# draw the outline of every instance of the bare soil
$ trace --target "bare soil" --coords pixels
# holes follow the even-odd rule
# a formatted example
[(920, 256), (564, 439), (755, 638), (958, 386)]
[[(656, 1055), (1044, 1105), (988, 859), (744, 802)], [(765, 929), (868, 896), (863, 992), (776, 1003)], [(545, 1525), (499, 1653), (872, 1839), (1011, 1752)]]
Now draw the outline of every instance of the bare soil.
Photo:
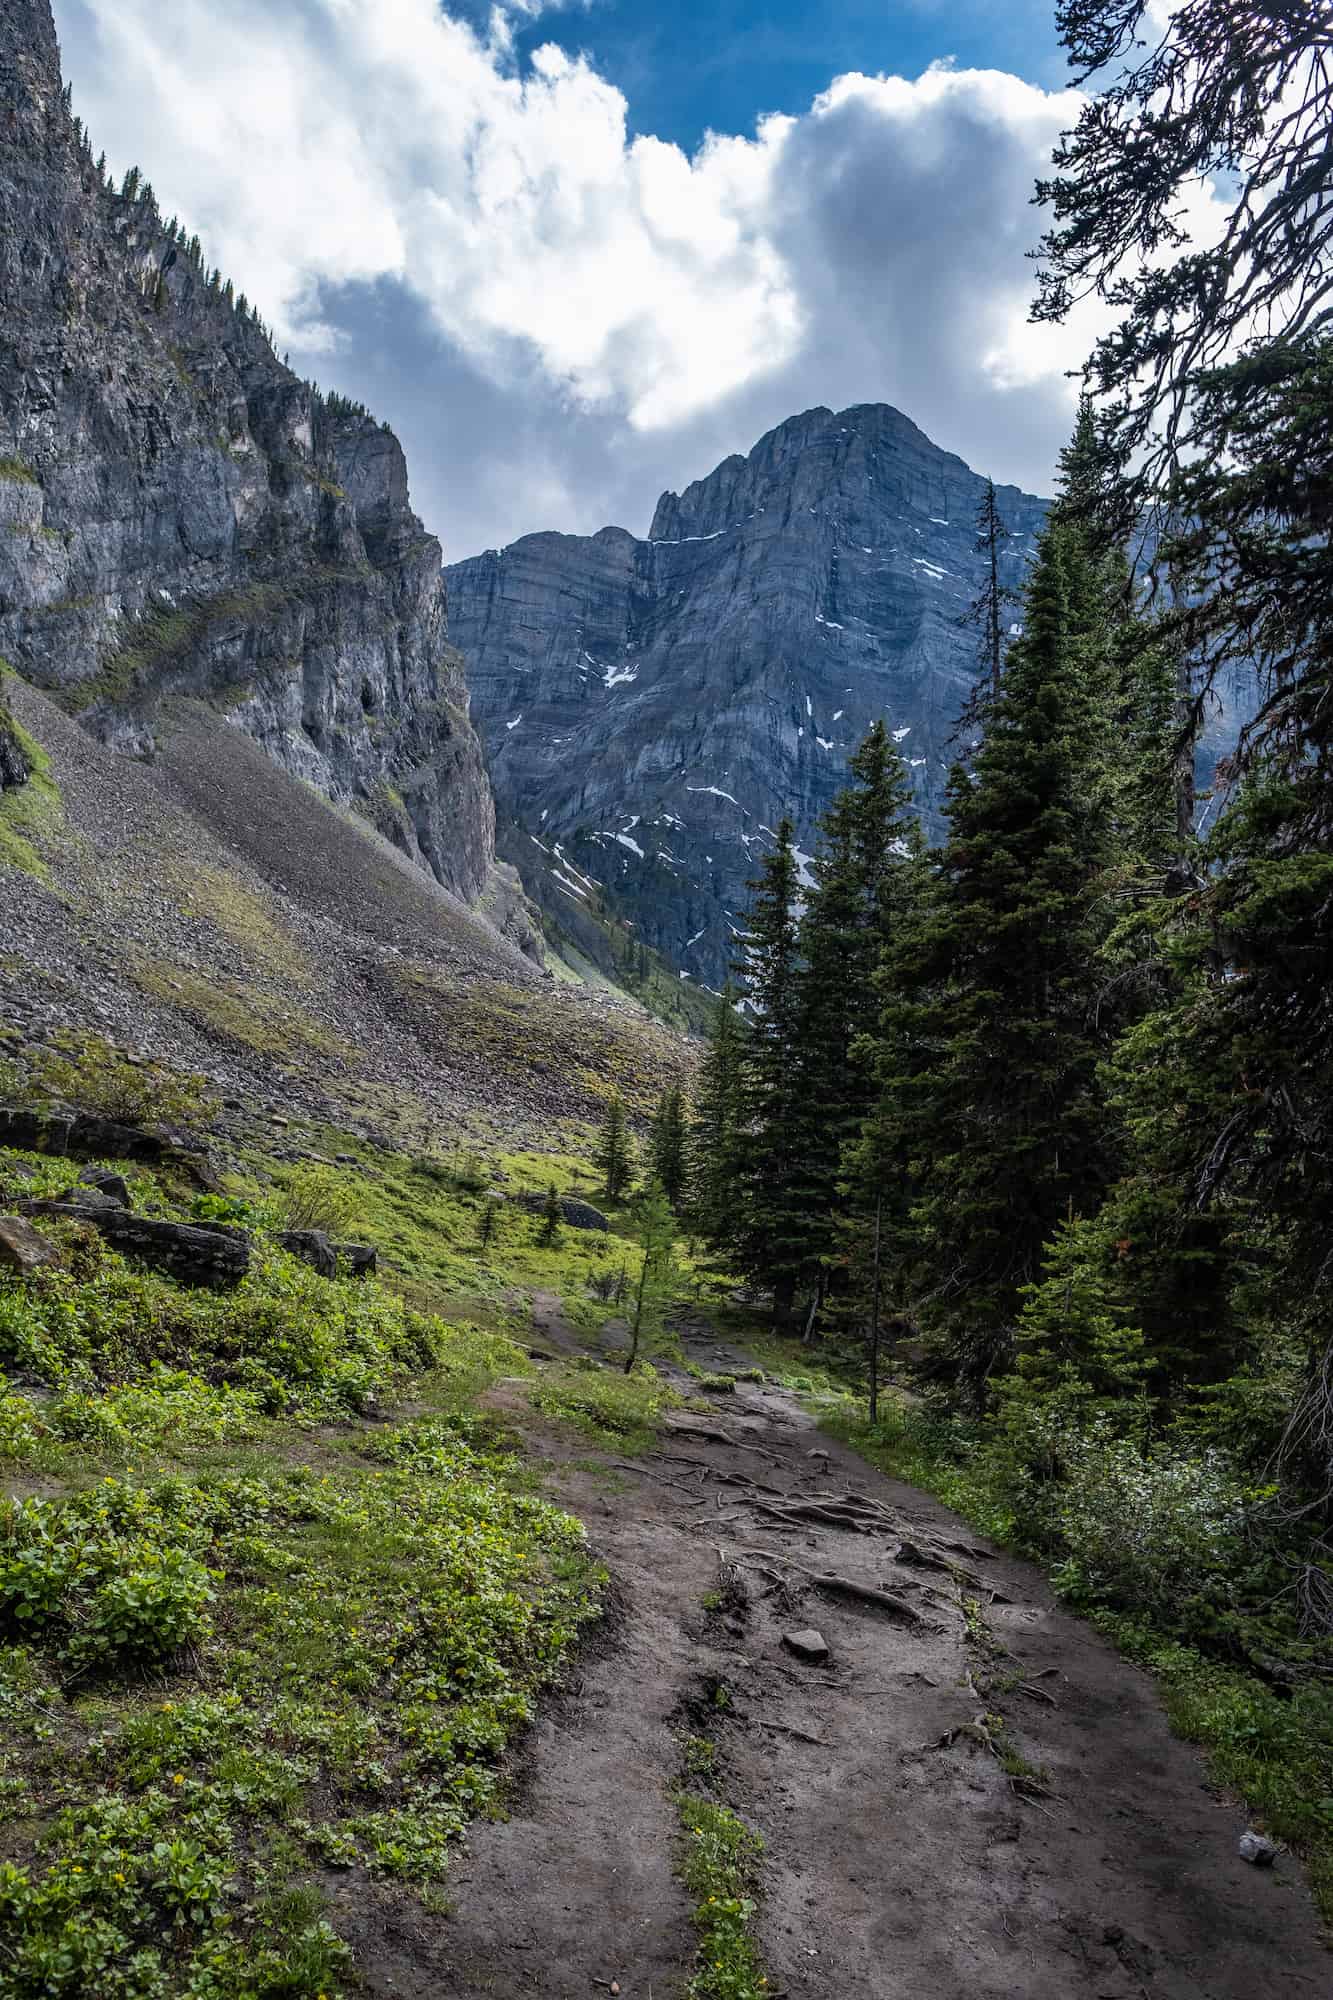
[[(1055, 1603), (1037, 1571), (997, 1553), (939, 1504), (875, 1472), (819, 1430), (786, 1391), (741, 1385), (710, 1418), (683, 1414), (641, 1462), (586, 1457), (529, 1416), (522, 1418), (556, 1497), (583, 1516), (614, 1578), (613, 1612), (559, 1706), (532, 1732), (508, 1821), (476, 1828), (450, 1879), (451, 1912), (363, 1939), (371, 1993), (403, 2000), (567, 2000), (617, 1989), (628, 2000), (665, 2000), (681, 1992), (694, 1952), (686, 1899), (673, 1873), (683, 1734), (711, 1735), (719, 1747), (718, 1789), (766, 1841), (760, 1934), (773, 1993), (906, 2000), (1216, 2000), (1329, 1993), (1333, 1969), (1299, 1866), (1288, 1854), (1264, 1872), (1238, 1858), (1244, 1811), (1211, 1788), (1200, 1756), (1171, 1735), (1149, 1680)], [(787, 1649), (783, 1634), (813, 1625), (829, 1644), (829, 1660), (812, 1667)], [(894, 1609), (814, 1587), (801, 1572), (835, 1575), (894, 1599)], [(795, 1502), (834, 1505), (864, 1525), (777, 1518)], [(542, 1343), (567, 1344), (547, 1312)], [(519, 1391), (499, 1392), (509, 1414), (521, 1417)], [(711, 1339), (695, 1353), (715, 1364)]]

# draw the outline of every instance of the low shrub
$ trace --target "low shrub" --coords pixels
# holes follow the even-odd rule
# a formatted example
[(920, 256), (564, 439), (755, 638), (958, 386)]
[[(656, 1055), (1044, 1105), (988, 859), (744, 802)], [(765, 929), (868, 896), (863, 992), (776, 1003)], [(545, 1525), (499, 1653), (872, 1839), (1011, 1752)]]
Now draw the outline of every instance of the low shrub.
[(292, 1231), (319, 1231), (335, 1236), (345, 1234), (354, 1226), (358, 1213), (355, 1186), (339, 1170), (315, 1163), (302, 1163), (291, 1169), (283, 1178), (275, 1196), (274, 1204), (281, 1226)]
[(170, 1486), (157, 1493), (123, 1486), (110, 1478), (90, 1491), (61, 1501), (21, 1500), (0, 1504), (0, 1630), (39, 1646), (69, 1667), (123, 1670), (160, 1663), (207, 1634), (209, 1606), (214, 1599), (213, 1576), (203, 1558), (211, 1538), (198, 1522), (189, 1488)]
[(152, 1061), (131, 1062), (126, 1054), (95, 1034), (66, 1030), (46, 1046), (26, 1049), (20, 1057), (10, 1060), (0, 1086), (14, 1103), (37, 1105), (59, 1104), (131, 1126), (148, 1123), (195, 1128), (209, 1125), (220, 1108), (208, 1080)]

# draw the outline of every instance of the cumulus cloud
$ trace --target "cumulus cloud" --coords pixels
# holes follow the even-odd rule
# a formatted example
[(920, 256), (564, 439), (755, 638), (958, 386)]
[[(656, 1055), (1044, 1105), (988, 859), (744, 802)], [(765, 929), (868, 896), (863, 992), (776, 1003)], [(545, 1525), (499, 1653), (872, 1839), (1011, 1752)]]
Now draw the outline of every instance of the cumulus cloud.
[(693, 156), (650, 136), (628, 137), (626, 100), (591, 64), (549, 44), (519, 65), (511, 26), (543, 0), (509, 0), (482, 31), (425, 0), (172, 0), (56, 0), (77, 107), (119, 168), (136, 160), (303, 363), (386, 413), (406, 437), (418, 505), (457, 554), (540, 525), (590, 529), (609, 516), (640, 530), (657, 489), (693, 478), (785, 416), (814, 403), (893, 400), (942, 443), (1000, 477), (1044, 485), (1073, 403), (1067, 371), (1083, 358), (1092, 329), (1030, 327), (1032, 183), (1079, 102), (1002, 73), (934, 67), (915, 79), (842, 75), (800, 117), (765, 117), (750, 135), (710, 135)]

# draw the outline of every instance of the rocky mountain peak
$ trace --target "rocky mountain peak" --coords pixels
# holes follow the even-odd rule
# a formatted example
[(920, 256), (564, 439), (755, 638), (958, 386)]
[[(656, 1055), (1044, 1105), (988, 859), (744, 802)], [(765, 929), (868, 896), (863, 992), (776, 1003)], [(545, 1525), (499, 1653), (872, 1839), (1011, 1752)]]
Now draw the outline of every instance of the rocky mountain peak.
[[(587, 910), (600, 897), (693, 981), (721, 985), (770, 828), (789, 811), (803, 855), (813, 855), (821, 816), (844, 779), (847, 759), (873, 720), (887, 718), (910, 765), (919, 811), (935, 830), (959, 715), (973, 678), (978, 638), (966, 618), (982, 576), (974, 528), (986, 481), (889, 405), (860, 405), (838, 412), (821, 407), (796, 415), (680, 493), (663, 494), (646, 541), (612, 528), (590, 537), (540, 534), (447, 569), (453, 634), (463, 649), (506, 828), (501, 842), (553, 919), (594, 953)], [(1016, 587), (1045, 512), (1044, 501), (1007, 487), (999, 499), (1010, 533), (1002, 568)]]

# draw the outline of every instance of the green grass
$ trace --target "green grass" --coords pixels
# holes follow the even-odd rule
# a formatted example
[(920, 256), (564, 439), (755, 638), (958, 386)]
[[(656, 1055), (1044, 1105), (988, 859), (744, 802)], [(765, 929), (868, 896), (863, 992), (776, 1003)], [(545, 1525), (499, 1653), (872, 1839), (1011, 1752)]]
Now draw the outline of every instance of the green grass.
[(663, 1413), (682, 1402), (649, 1364), (642, 1364), (628, 1377), (619, 1365), (603, 1366), (589, 1359), (585, 1365), (575, 1364), (543, 1374), (530, 1390), (531, 1403), (544, 1413), (566, 1422), (604, 1448), (638, 1453), (652, 1448)]
[(39, 482), (33, 469), (21, 458), (10, 455), (2, 455), (0, 459), (0, 481), (25, 484), (36, 486)]
[[(67, 1268), (32, 1285), (0, 1275), (0, 1365), (22, 1372), (24, 1387), (0, 1379), (0, 1452), (10, 1499), (0, 1503), (0, 1934), (0, 2000), (331, 2000), (356, 1988), (355, 1969), (324, 1886), (334, 1876), (430, 1895), (467, 1821), (502, 1807), (502, 1754), (596, 1609), (602, 1579), (578, 1523), (535, 1496), (507, 1440), (474, 1406), (497, 1376), (524, 1373), (526, 1358), (503, 1334), (422, 1315), (379, 1284), (327, 1281), (263, 1243), (252, 1275), (230, 1294), (195, 1293), (140, 1271), (75, 1230), (64, 1234)], [(0, 1153), (0, 1176), (43, 1191), (69, 1167)], [(174, 1206), (159, 1178), (136, 1175), (141, 1208)], [(378, 1413), (398, 1402), (406, 1419), (385, 1423)]]
[[(51, 879), (44, 851), (59, 834), (65, 821), (59, 788), (51, 773), (50, 759), (41, 747), (3, 707), (4, 726), (12, 732), (31, 769), (26, 783), (0, 791), (0, 866), (10, 866), (44, 883)], [(6, 670), (0, 662), (0, 679)]]
[[(682, 1834), (680, 1874), (693, 1900), (692, 1921), (698, 1938), (695, 1963), (686, 1991), (691, 2000), (764, 2000), (769, 1984), (752, 1930), (757, 1904), (758, 1865), (763, 1851), (763, 1841), (729, 1808), (695, 1791), (683, 1790), (675, 1796)], [(694, 1738), (687, 1747), (687, 1762), (702, 1776), (702, 1739)]]

